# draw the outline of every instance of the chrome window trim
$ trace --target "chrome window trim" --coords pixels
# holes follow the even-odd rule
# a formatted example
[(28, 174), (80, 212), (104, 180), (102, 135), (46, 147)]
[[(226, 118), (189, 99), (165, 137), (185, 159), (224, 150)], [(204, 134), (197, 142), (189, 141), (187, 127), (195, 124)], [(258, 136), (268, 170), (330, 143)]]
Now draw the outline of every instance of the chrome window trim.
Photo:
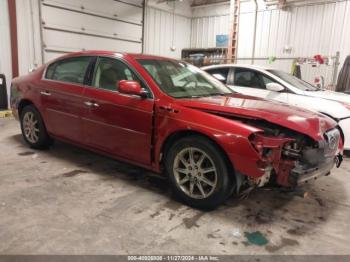
[(101, 90), (113, 93), (116, 93), (124, 96), (141, 98), (139, 96), (135, 95), (131, 95), (120, 93), (119, 91), (115, 90), (116, 91), (95, 87), (91, 85), (87, 85), (75, 83), (67, 82), (56, 80), (46, 78), (46, 73), (49, 66), (57, 62), (63, 61), (63, 60), (71, 58), (88, 57), (92, 57), (90, 58), (96, 57), (97, 59), (95, 63), (95, 66), (93, 74), (94, 77), (97, 63), (99, 57), (114, 59), (123, 63), (139, 78), (142, 83), (146, 85), (149, 91), (150, 91), (151, 97), (146, 98), (142, 98), (142, 99), (149, 100), (155, 100), (155, 96), (153, 91), (150, 87), (148, 83), (144, 79), (126, 60), (119, 57), (106, 55), (100, 55), (82, 54), (84, 55), (71, 56), (73, 57), (65, 58), (59, 58), (46, 65), (42, 75), (41, 80), (58, 83), (74, 85), (74, 86), (86, 88), (92, 88), (97, 90)]

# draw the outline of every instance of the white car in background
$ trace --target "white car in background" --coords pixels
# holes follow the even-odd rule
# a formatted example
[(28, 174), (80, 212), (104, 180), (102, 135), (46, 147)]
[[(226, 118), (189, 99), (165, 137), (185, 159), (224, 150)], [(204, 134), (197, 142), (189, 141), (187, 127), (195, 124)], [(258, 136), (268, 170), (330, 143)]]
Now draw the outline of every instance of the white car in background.
[(226, 84), (236, 92), (248, 95), (279, 101), (303, 108), (320, 112), (332, 118), (337, 121), (344, 135), (345, 139), (344, 149), (349, 153), (350, 147), (350, 95), (331, 91), (321, 90), (314, 86), (289, 74), (279, 70), (256, 66), (248, 65), (227, 64), (225, 65), (214, 65), (201, 68), (217, 79)]

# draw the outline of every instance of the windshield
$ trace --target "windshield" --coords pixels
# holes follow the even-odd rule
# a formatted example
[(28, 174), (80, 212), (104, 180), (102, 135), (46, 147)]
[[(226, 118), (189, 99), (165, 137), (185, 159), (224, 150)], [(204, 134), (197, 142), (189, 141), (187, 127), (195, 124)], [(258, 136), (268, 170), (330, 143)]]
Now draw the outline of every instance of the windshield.
[(277, 76), (286, 82), (295, 87), (303, 91), (315, 91), (319, 90), (319, 89), (311, 84), (296, 77), (282, 71), (276, 70), (266, 70), (273, 74)]
[(232, 94), (231, 90), (219, 81), (202, 71), (198, 68), (189, 64), (178, 61), (166, 60), (148, 60), (140, 59), (138, 61), (147, 71), (165, 93), (175, 98), (190, 98), (207, 96), (218, 95), (223, 95)]

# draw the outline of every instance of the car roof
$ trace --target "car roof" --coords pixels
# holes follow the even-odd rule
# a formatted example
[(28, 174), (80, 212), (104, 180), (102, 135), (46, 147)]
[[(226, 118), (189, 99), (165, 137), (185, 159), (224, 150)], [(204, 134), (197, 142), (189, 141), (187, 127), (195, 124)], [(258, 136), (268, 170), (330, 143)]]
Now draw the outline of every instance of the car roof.
[(238, 67), (251, 69), (262, 70), (269, 70), (273, 69), (272, 67), (256, 65), (242, 64), (216, 64), (218, 65), (214, 65), (206, 66), (202, 67), (202, 69), (221, 68), (219, 67)]
[(59, 59), (72, 57), (79, 56), (85, 56), (89, 55), (94, 56), (111, 56), (128, 57), (132, 59), (145, 59), (164, 60), (174, 60), (176, 59), (164, 57), (152, 55), (135, 53), (118, 52), (102, 50), (87, 50), (89, 51), (85, 51), (75, 52), (69, 53), (63, 56), (59, 57)]

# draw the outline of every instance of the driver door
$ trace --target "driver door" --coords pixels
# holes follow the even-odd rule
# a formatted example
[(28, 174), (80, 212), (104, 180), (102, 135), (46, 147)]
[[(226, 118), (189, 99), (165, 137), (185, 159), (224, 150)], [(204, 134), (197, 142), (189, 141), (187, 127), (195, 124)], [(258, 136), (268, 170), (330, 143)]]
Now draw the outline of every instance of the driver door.
[(130, 67), (124, 62), (115, 58), (101, 57), (97, 59), (94, 72), (90, 86), (86, 87), (84, 95), (84, 101), (85, 105), (88, 110), (88, 114), (82, 119), (83, 125), (83, 129), (86, 135), (85, 140), (89, 146), (108, 153), (117, 157), (126, 159), (143, 164), (149, 164), (151, 161), (150, 157), (151, 147), (153, 108), (154, 101), (152, 97), (147, 98), (143, 98), (133, 95), (118, 93), (117, 86), (120, 80), (134, 80), (139, 81), (144, 88), (147, 88)]
[(271, 91), (266, 89), (266, 84), (270, 83), (275, 81), (266, 75), (258, 71), (246, 68), (233, 68), (233, 77), (229, 79), (228, 85), (235, 91), (247, 95), (254, 96), (270, 100), (276, 100), (282, 102), (288, 102), (288, 92), (281, 92)]

